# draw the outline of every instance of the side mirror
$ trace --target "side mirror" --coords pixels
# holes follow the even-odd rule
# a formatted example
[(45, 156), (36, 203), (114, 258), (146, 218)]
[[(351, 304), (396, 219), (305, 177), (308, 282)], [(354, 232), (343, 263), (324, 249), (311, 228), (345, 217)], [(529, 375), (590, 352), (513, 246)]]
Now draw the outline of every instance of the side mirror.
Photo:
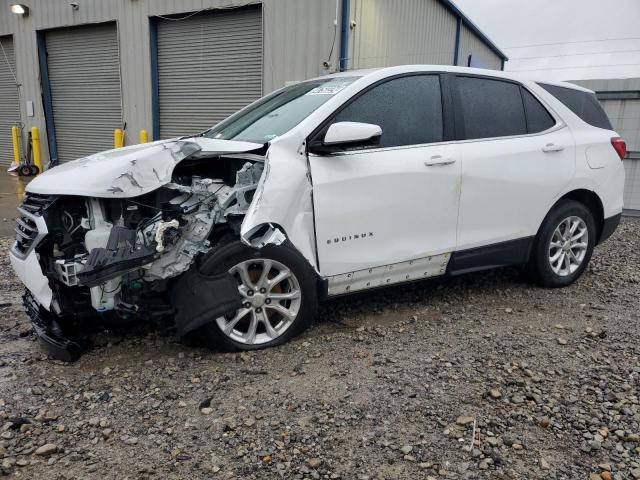
[(368, 123), (352, 122), (339, 122), (331, 124), (326, 133), (323, 140), (313, 141), (309, 146), (309, 150), (314, 153), (321, 154), (329, 154), (345, 150), (350, 148), (365, 147), (374, 147), (380, 144), (380, 138), (382, 134), (382, 130), (380, 126)]

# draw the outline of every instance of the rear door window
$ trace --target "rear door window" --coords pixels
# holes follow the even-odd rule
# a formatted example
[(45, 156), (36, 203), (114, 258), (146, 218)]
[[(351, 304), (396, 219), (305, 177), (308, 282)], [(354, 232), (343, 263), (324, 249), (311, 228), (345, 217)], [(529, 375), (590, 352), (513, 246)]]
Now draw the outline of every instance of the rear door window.
[(369, 123), (379, 125), (382, 129), (380, 148), (424, 144), (443, 141), (443, 119), (440, 80), (438, 75), (413, 75), (392, 79), (376, 86), (357, 97), (334, 117), (333, 123), (345, 121)]
[(514, 83), (491, 79), (475, 77), (458, 76), (456, 80), (459, 102), (459, 118), (455, 118), (457, 123), (461, 123), (463, 128), (458, 134), (459, 139), (474, 139), (521, 135), (527, 133), (527, 127), (524, 107), (519, 85)]
[(538, 84), (550, 93), (585, 122), (593, 126), (609, 130), (614, 130), (605, 112), (594, 94), (575, 89), (540, 83)]
[(525, 109), (527, 126), (528, 133), (538, 133), (546, 130), (554, 126), (556, 122), (554, 118), (538, 100), (528, 91), (524, 88), (522, 88), (522, 92)]

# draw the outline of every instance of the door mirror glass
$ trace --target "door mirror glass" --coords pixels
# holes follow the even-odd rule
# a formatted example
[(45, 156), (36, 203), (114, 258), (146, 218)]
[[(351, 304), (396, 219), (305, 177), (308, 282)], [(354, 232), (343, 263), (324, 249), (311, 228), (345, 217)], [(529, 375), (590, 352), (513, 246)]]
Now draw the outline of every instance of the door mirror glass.
[(355, 122), (338, 122), (331, 125), (330, 126), (321, 142), (314, 142), (310, 147), (310, 151), (320, 154), (328, 154), (352, 148), (363, 147), (374, 147), (379, 145), (382, 132), (381, 127), (374, 124)]

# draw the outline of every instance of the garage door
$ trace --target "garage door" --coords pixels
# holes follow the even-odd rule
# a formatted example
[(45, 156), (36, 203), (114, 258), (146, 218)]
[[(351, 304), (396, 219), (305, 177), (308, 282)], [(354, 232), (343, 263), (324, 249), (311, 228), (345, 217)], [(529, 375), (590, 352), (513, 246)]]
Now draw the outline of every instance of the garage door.
[(100, 151), (113, 148), (113, 129), (122, 128), (121, 97), (117, 32), (115, 22), (49, 31), (46, 35), (47, 61), (52, 101), (53, 119), (59, 162), (73, 160)]
[(198, 132), (206, 129), (260, 97), (262, 93), (262, 26), (260, 6), (203, 14), (179, 21), (157, 20), (157, 50), (159, 117), (159, 138), (166, 138)]
[(0, 165), (5, 166), (10, 165), (13, 159), (13, 151), (12, 144), (11, 127), (20, 121), (19, 102), (18, 91), (15, 76), (15, 60), (12, 36), (4, 36), (0, 38)]

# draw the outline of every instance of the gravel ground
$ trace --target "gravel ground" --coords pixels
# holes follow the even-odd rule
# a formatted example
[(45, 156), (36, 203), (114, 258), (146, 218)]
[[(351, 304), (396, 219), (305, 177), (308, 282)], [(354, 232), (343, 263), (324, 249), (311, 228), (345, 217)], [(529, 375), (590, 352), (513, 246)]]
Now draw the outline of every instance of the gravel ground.
[(188, 347), (158, 330), (103, 332), (96, 335), (97, 347), (72, 365), (49, 360), (43, 355), (19, 306), (20, 287), (4, 257), (0, 261), (0, 474), (23, 478), (70, 478), (299, 479), (518, 478), (615, 479), (640, 478), (639, 330), (640, 314), (640, 219), (625, 219), (614, 237), (596, 250), (589, 269), (577, 284), (562, 290), (543, 290), (532, 285), (513, 269), (398, 287), (336, 300), (322, 305), (318, 324), (289, 345), (248, 354), (224, 354)]

